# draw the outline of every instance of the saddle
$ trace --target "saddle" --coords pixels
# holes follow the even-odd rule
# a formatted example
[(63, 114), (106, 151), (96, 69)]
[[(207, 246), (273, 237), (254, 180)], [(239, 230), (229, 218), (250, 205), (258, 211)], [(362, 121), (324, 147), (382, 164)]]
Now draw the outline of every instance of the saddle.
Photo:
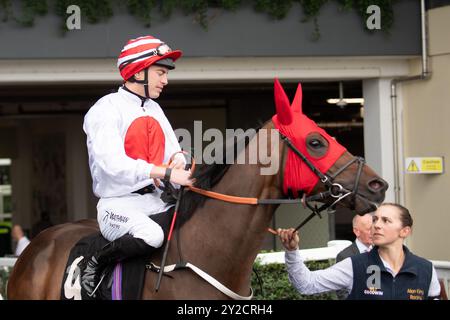
[[(139, 300), (141, 299), (145, 276), (146, 266), (150, 261), (150, 257), (136, 257), (127, 259), (106, 267), (102, 274), (103, 278), (96, 292), (96, 298), (91, 297), (82, 289), (80, 281), (81, 276), (78, 264), (81, 262), (84, 257), (89, 257), (95, 252), (104, 247), (108, 242), (99, 231), (83, 238), (77, 242), (70, 252), (66, 266), (61, 289), (61, 300)], [(166, 235), (169, 229), (174, 209), (174, 206), (167, 211), (149, 217), (161, 226)], [(157, 253), (162, 249), (158, 249), (155, 253)]]

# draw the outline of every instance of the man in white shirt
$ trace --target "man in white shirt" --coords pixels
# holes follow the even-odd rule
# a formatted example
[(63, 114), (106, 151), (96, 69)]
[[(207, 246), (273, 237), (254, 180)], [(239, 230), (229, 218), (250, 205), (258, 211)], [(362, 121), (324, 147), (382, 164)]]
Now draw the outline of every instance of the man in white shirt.
[(20, 225), (14, 225), (11, 234), (13, 239), (16, 243), (15, 256), (19, 256), (28, 245), (30, 241), (25, 235)]
[(356, 214), (352, 221), (353, 231), (356, 237), (355, 241), (351, 245), (340, 252), (338, 254), (336, 257), (336, 262), (342, 261), (344, 259), (360, 253), (368, 252), (372, 247), (373, 242), (371, 234), (372, 218), (372, 214), (366, 214), (362, 216)]
[[(337, 254), (336, 259), (336, 263), (340, 262), (346, 258), (362, 253), (370, 251), (372, 247), (373, 242), (371, 234), (372, 219), (372, 215), (368, 213), (362, 216), (358, 215), (355, 215), (352, 220), (353, 233), (355, 234), (356, 238), (354, 242), (349, 246)], [(347, 298), (347, 293), (342, 290), (337, 291), (337, 295), (340, 300), (343, 300)]]

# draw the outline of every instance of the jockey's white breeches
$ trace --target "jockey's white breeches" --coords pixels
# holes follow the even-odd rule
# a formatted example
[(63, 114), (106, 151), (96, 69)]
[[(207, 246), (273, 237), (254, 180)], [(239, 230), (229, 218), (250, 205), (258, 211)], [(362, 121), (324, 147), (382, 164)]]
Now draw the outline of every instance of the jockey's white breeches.
[(170, 207), (163, 202), (153, 193), (142, 195), (134, 194), (121, 197), (103, 198), (100, 199), (97, 206), (97, 218), (101, 233), (108, 241), (112, 241), (128, 233), (134, 237), (142, 239), (148, 244), (156, 248), (161, 246), (164, 240), (164, 234), (161, 227), (148, 216), (166, 211)]

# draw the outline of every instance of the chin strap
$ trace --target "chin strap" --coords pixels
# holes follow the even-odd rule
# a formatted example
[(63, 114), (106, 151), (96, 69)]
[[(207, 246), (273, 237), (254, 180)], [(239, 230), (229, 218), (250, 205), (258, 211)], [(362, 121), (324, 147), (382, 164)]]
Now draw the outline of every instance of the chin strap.
[[(140, 84), (142, 84), (144, 87), (145, 98), (148, 99), (150, 98), (149, 86), (148, 81), (148, 69), (147, 67), (144, 71), (144, 79), (142, 80), (137, 80), (134, 76), (130, 78), (129, 82), (134, 82)], [(142, 97), (138, 95), (141, 99), (142, 99)]]
[(142, 96), (136, 93), (131, 90), (124, 84), (122, 87), (124, 90), (138, 97), (141, 101), (141, 108), (143, 108), (145, 103), (149, 98), (145, 97)]
[(148, 77), (148, 69), (146, 69), (145, 72), (145, 77), (144, 79), (145, 83), (143, 84), (144, 88), (144, 90), (146, 98), (150, 98), (149, 88)]

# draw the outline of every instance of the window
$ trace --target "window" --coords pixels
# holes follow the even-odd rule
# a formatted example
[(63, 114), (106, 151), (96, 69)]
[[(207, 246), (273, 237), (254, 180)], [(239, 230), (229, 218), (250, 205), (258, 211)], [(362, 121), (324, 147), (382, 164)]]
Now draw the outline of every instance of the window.
[(6, 220), (10, 221), (12, 216), (11, 193), (11, 184), (10, 173), (11, 159), (0, 159), (0, 222)]

